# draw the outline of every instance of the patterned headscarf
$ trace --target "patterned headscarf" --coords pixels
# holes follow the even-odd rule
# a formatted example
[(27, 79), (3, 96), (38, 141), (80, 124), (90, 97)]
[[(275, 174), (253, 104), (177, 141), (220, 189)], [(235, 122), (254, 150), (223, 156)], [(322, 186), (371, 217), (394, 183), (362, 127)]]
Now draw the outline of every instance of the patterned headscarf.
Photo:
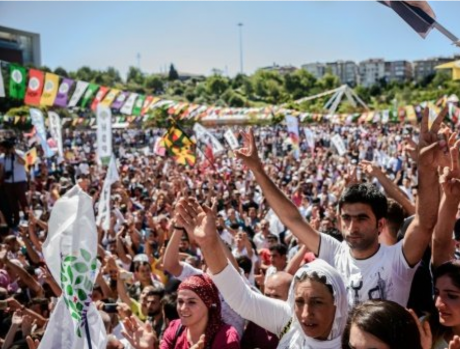
[(198, 296), (204, 303), (208, 309), (208, 321), (205, 332), (205, 348), (210, 348), (215, 336), (223, 324), (221, 313), (221, 305), (219, 297), (218, 289), (212, 281), (205, 273), (201, 275), (194, 275), (184, 280), (180, 285), (178, 290), (190, 290), (197, 294)]

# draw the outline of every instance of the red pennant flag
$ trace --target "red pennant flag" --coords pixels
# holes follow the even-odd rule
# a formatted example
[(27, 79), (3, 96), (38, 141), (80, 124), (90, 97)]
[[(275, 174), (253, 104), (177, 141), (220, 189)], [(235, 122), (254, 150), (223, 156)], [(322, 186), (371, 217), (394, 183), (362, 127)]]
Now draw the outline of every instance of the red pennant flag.
[(91, 109), (92, 111), (96, 111), (97, 106), (102, 100), (105, 96), (109, 90), (109, 88), (104, 86), (101, 86), (94, 99), (91, 105)]
[(24, 102), (29, 105), (39, 106), (43, 88), (44, 78), (44, 72), (34, 69), (29, 69), (29, 81), (28, 86), (25, 97)]

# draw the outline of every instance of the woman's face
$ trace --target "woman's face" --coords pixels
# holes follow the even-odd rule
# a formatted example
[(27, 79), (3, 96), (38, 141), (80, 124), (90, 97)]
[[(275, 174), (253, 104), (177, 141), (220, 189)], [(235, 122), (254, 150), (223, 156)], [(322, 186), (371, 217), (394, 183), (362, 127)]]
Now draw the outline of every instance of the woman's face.
[(313, 339), (326, 340), (332, 328), (336, 308), (334, 304), (334, 300), (332, 295), (328, 288), (323, 283), (308, 279), (297, 284), (294, 291), (295, 293), (295, 312), (301, 326), (305, 334)]
[(360, 329), (357, 325), (352, 325), (350, 330), (349, 345), (350, 349), (391, 349), (387, 344), (383, 342), (373, 335)]
[(178, 292), (177, 309), (182, 325), (188, 327), (204, 323), (202, 322), (207, 323), (208, 317), (208, 309), (204, 303), (196, 293), (190, 290), (181, 290)]
[(447, 276), (442, 276), (437, 279), (435, 287), (435, 305), (439, 313), (439, 320), (442, 325), (448, 327), (456, 326), (460, 325), (460, 289), (453, 284), (450, 277), (446, 275)]

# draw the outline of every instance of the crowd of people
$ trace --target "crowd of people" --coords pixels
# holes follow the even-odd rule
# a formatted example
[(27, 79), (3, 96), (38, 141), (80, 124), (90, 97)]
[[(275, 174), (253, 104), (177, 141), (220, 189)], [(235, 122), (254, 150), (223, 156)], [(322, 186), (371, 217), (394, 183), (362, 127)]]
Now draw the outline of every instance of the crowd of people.
[[(107, 333), (107, 349), (301, 349), (368, 349), (460, 349), (460, 261), (460, 209), (459, 137), (455, 126), (444, 123), (445, 109), (434, 120), (425, 109), (418, 125), (389, 124), (373, 125), (308, 125), (308, 132), (300, 131), (299, 156), (285, 126), (255, 127), (248, 131), (235, 129), (241, 147), (210, 159), (203, 157), (192, 167), (177, 164), (172, 158), (154, 154), (154, 145), (165, 130), (114, 130), (113, 145), (120, 179), (111, 186), (110, 228), (106, 230), (98, 226), (98, 259), (101, 265), (91, 297), (101, 316)], [(62, 131), (66, 158), (39, 156), (35, 164), (28, 167), (24, 155), (33, 141), (18, 133), (16, 142), (6, 135), (0, 145), (0, 338), (2, 349), (37, 349), (57, 300), (63, 292), (44, 262), (42, 247), (47, 237), (49, 217), (54, 205), (75, 184), (92, 197), (96, 217), (107, 168), (97, 163), (95, 132), (66, 130)], [(341, 136), (346, 152), (340, 156), (331, 138), (335, 135)], [(226, 126), (210, 130), (224, 144)]]

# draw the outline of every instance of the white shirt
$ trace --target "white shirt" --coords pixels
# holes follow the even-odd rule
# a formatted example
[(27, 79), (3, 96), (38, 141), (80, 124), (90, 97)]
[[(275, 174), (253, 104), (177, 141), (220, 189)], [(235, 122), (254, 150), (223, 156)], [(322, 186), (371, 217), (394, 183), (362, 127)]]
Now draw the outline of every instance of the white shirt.
[(25, 165), (18, 163), (18, 157), (24, 159), (24, 152), (17, 150), (15, 150), (15, 159), (13, 162), (9, 154), (6, 159), (4, 154), (0, 159), (0, 163), (3, 167), (5, 172), (14, 170), (13, 176), (8, 177), (10, 178), (5, 178), (5, 183), (13, 183), (23, 182), (27, 181), (27, 177), (25, 167)]
[(348, 304), (351, 307), (360, 302), (371, 299), (380, 299), (391, 300), (405, 307), (408, 301), (410, 289), (415, 272), (417, 268), (409, 266), (403, 254), (402, 247), (402, 241), (395, 245), (391, 246), (380, 245), (379, 250), (371, 257), (364, 260), (357, 260), (351, 256), (350, 249), (345, 240), (341, 243), (332, 237), (322, 233), (319, 254), (319, 258), (323, 259), (336, 268), (341, 275), (348, 293)]

